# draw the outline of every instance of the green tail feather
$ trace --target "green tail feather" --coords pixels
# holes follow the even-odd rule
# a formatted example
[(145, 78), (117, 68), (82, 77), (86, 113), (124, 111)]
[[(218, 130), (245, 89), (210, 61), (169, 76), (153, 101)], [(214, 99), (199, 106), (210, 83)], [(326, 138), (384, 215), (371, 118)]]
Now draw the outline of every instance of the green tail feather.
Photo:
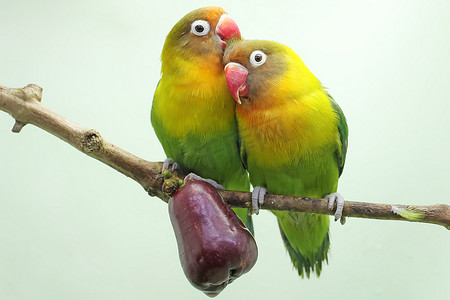
[(254, 237), (254, 228), (253, 223), (252, 216), (248, 214), (248, 209), (244, 208), (233, 208), (233, 210), (236, 214), (241, 220), (245, 225), (247, 228), (251, 233)]
[(305, 273), (307, 278), (309, 278), (311, 271), (315, 271), (317, 276), (319, 277), (322, 269), (322, 263), (325, 259), (328, 265), (328, 258), (327, 254), (330, 247), (330, 242), (329, 233), (327, 233), (322, 245), (315, 254), (315, 255), (311, 257), (307, 257), (303, 256), (300, 252), (293, 248), (291, 244), (285, 234), (283, 230), (279, 221), (278, 222), (280, 231), (283, 242), (288, 253), (294, 266), (297, 270), (299, 275), (304, 278)]
[(248, 229), (254, 237), (255, 235), (253, 221), (252, 216), (247, 213), (247, 222), (245, 223)]

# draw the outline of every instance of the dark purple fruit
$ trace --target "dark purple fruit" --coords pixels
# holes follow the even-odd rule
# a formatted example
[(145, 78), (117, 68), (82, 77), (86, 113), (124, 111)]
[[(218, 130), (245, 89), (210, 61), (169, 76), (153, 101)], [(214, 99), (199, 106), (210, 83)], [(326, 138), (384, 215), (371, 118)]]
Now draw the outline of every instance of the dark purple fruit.
[(257, 247), (254, 238), (230, 207), (226, 204), (213, 186), (203, 181), (195, 180), (187, 183), (177, 191), (169, 201), (169, 213), (177, 241), (180, 259), (185, 275), (193, 286), (212, 297), (216, 296), (231, 282), (250, 270), (256, 262), (257, 256)]

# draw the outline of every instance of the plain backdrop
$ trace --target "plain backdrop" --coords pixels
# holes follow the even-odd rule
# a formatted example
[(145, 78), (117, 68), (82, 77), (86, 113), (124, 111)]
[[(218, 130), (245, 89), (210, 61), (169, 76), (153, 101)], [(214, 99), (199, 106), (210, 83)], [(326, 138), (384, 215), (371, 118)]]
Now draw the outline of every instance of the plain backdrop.
[[(162, 161), (165, 156), (151, 126), (149, 117), (153, 94), (160, 75), (160, 55), (166, 34), (180, 18), (193, 9), (210, 5), (221, 5), (236, 20), (245, 38), (274, 40), (292, 47), (328, 89), (346, 114), (350, 130), (348, 155), (339, 190), (347, 200), (384, 203), (417, 204), (449, 203), (450, 100), (449, 96), (450, 4), (447, 0), (399, 1), (223, 1), (58, 1), (2, 1), (0, 5), (0, 85), (19, 88), (33, 82), (44, 88), (42, 102), (51, 109), (84, 126), (98, 130), (109, 141), (147, 160)], [(20, 134), (11, 133), (13, 118), (0, 111), (0, 300), (43, 299), (207, 299), (189, 284), (182, 271), (166, 204), (158, 199), (149, 197), (138, 184), (34, 126), (26, 126)], [(330, 228), (332, 243), (329, 261), (320, 278), (299, 279), (283, 247), (274, 216), (265, 211), (254, 219), (260, 259), (250, 272), (227, 287), (219, 299), (445, 299), (450, 281), (450, 232), (437, 225), (350, 218), (345, 226), (333, 222)]]

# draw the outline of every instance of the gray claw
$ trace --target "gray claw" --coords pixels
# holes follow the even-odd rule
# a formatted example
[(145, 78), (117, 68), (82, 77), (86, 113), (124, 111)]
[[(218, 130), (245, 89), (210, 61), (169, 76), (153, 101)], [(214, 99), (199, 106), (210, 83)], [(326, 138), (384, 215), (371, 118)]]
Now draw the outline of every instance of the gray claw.
[(168, 170), (172, 172), (176, 170), (177, 169), (179, 169), (179, 165), (175, 161), (170, 158), (167, 158), (163, 163), (162, 170)]
[(338, 193), (332, 193), (324, 197), (329, 200), (328, 205), (329, 210), (333, 210), (335, 201), (337, 206), (336, 211), (334, 215), (335, 217), (335, 221), (339, 220), (340, 218), (341, 225), (345, 224), (345, 217), (342, 217), (342, 215), (344, 204), (344, 199), (342, 195)]
[(205, 179), (194, 173), (189, 173), (184, 179), (185, 184), (187, 181), (200, 180), (208, 183), (212, 185), (217, 189), (225, 190), (225, 188), (214, 180), (210, 179)]
[(267, 194), (267, 189), (263, 187), (257, 186), (256, 186), (253, 191), (252, 194), (252, 207), (250, 211), (250, 213), (255, 214), (259, 214), (259, 212), (260, 206), (264, 203), (264, 199), (266, 192)]

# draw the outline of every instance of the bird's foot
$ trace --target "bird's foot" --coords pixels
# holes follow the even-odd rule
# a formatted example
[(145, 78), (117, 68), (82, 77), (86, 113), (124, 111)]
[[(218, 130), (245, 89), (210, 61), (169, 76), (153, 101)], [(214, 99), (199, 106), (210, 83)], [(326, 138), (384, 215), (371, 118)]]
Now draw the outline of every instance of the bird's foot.
[(259, 214), (259, 211), (261, 206), (264, 202), (264, 198), (266, 193), (267, 193), (267, 189), (263, 187), (257, 186), (256, 186), (252, 192), (252, 208), (249, 209), (249, 214)]
[(162, 171), (163, 172), (167, 170), (171, 172), (175, 172), (174, 171), (180, 168), (179, 164), (174, 161), (173, 159), (169, 158), (168, 158), (163, 162)]
[(342, 195), (338, 193), (333, 193), (329, 194), (324, 197), (328, 200), (328, 206), (329, 210), (333, 210), (335, 201), (337, 206), (336, 211), (334, 215), (335, 217), (335, 221), (339, 220), (340, 218), (340, 222), (342, 225), (345, 224), (346, 220), (344, 216), (342, 216), (343, 209), (344, 205), (344, 199)]
[(189, 173), (184, 179), (184, 183), (195, 180), (200, 180), (208, 183), (212, 185), (217, 189), (225, 190), (225, 188), (214, 180), (210, 179), (205, 179), (194, 173)]

